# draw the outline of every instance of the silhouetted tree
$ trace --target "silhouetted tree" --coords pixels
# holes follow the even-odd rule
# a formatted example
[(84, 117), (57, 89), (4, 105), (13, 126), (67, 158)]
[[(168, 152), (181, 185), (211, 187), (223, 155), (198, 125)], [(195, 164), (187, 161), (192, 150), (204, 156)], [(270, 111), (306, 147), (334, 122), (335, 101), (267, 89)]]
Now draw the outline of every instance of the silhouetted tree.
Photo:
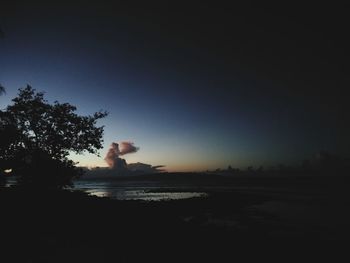
[(5, 89), (0, 83), (0, 95), (4, 94), (5, 93)]
[[(0, 95), (4, 94), (5, 93), (5, 89), (0, 83)], [(0, 26), (0, 38), (4, 37), (4, 34)]]
[(14, 121), (12, 117), (8, 112), (0, 111), (0, 169), (2, 172), (5, 168), (6, 169), (10, 168), (10, 159), (14, 156), (15, 152), (12, 146), (18, 144), (17, 140), (21, 139), (20, 138), (20, 135)]
[(19, 134), (17, 132), (17, 128), (14, 123), (13, 119), (11, 117), (8, 113), (1, 110), (0, 111), (0, 182), (0, 186), (5, 184), (6, 180), (5, 174), (4, 171), (12, 166), (10, 160), (10, 156), (13, 155), (13, 151), (11, 154), (11, 144), (15, 143), (16, 139), (19, 138)]
[(71, 185), (71, 179), (82, 174), (82, 170), (75, 167), (75, 163), (67, 158), (69, 153), (73, 152), (79, 154), (85, 151), (94, 154), (98, 154), (98, 150), (102, 148), (103, 127), (96, 127), (97, 120), (107, 116), (106, 112), (99, 111), (90, 116), (81, 116), (76, 113), (76, 107), (68, 103), (60, 103), (56, 101), (50, 105), (44, 98), (44, 93), (35, 91), (29, 84), (26, 88), (20, 89), (17, 97), (12, 100), (13, 104), (7, 107), (5, 111), (1, 113), (1, 133), (11, 135), (5, 140), (1, 140), (0, 151), (0, 168), (12, 168), (14, 173), (20, 177), (20, 184), (35, 186), (55, 187), (59, 188)]

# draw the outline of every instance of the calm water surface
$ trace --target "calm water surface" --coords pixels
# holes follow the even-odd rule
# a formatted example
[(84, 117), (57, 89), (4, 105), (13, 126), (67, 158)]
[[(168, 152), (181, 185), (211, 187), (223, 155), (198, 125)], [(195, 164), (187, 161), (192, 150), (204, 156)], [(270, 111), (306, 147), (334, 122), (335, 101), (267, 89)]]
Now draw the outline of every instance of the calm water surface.
[(192, 198), (199, 197), (206, 197), (207, 193), (204, 192), (190, 191), (190, 188), (182, 186), (175, 191), (169, 190), (169, 185), (166, 185), (159, 182), (135, 181), (131, 182), (125, 181), (107, 181), (79, 180), (74, 183), (75, 189), (82, 190), (92, 195), (100, 197), (108, 197), (113, 199), (122, 200), (137, 200), (152, 201), (175, 200)]

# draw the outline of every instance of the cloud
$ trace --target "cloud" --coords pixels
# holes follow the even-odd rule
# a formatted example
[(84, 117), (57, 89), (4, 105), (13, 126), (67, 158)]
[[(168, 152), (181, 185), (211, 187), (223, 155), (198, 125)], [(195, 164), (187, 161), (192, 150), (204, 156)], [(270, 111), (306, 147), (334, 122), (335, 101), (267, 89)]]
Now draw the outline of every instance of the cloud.
[(120, 142), (119, 147), (119, 151), (120, 149), (119, 155), (126, 155), (124, 154), (134, 153), (138, 151), (139, 149), (139, 147), (135, 147), (133, 142), (128, 142), (122, 141), (124, 142)]
[(116, 158), (118, 158), (119, 154), (119, 148), (118, 144), (113, 142), (110, 147), (110, 148), (107, 153), (106, 157), (104, 159), (107, 163), (110, 168), (114, 168), (115, 164)]
[(97, 169), (89, 174), (107, 174), (111, 173), (121, 175), (126, 175), (151, 173), (155, 173), (165, 171), (161, 168), (165, 167), (162, 165), (152, 166), (152, 165), (139, 162), (135, 163), (127, 164), (126, 160), (119, 157), (124, 155), (137, 152), (139, 149), (139, 147), (136, 147), (133, 142), (124, 141), (117, 143), (118, 142), (113, 142), (110, 147), (106, 155), (105, 159), (110, 169), (107, 169), (111, 172)]
[(105, 158), (105, 160), (110, 168), (112, 169), (116, 169), (123, 170), (127, 169), (127, 164), (125, 160), (125, 159), (118, 157), (123, 155), (137, 152), (139, 148), (134, 146), (134, 143), (130, 142), (126, 142), (124, 141), (119, 143), (113, 142), (110, 147)]
[(165, 170), (161, 169), (162, 167), (163, 169), (164, 165), (151, 166), (153, 165), (138, 162), (136, 163), (132, 163), (127, 165), (128, 170), (132, 172), (143, 173), (155, 173), (164, 171)]
[(102, 178), (107, 179), (114, 178), (120, 176), (134, 176), (146, 174), (153, 174), (157, 173), (166, 171), (162, 169), (161, 168), (165, 167), (162, 165), (153, 166), (149, 164), (141, 163), (140, 162), (136, 163), (126, 164), (125, 160), (121, 158), (118, 160), (122, 160), (123, 164), (117, 163), (115, 166), (120, 168), (116, 168), (113, 169), (105, 167), (98, 167), (87, 169), (86, 168), (86, 173), (83, 178), (88, 178), (93, 179)]

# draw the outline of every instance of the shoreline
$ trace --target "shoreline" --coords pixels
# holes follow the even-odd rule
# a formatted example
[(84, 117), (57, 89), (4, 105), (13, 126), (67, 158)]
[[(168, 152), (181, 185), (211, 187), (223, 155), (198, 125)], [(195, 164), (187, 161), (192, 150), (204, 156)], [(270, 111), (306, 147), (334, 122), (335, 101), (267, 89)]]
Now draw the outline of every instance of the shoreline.
[[(206, 198), (195, 198), (191, 199), (154, 202), (136, 201), (122, 201), (90, 196), (78, 191), (37, 192), (31, 191), (21, 191), (15, 188), (0, 189), (0, 202), (3, 214), (1, 221), (3, 228), (4, 251), (13, 251), (12, 255), (20, 257), (12, 262), (23, 262), (23, 259), (31, 259), (35, 262), (78, 262), (107, 262), (111, 259), (116, 261), (133, 262), (141, 260), (160, 262), (168, 261), (185, 262), (203, 260), (210, 258), (220, 261), (228, 258), (232, 260), (247, 257), (253, 259), (271, 259), (278, 255), (285, 257), (284, 253), (293, 252), (293, 256), (301, 257), (302, 252), (309, 252), (310, 257), (316, 249), (319, 255), (341, 247), (350, 241), (349, 213), (347, 213), (350, 198), (345, 185), (334, 184), (324, 188), (317, 188), (324, 193), (309, 193), (308, 197), (294, 193), (277, 193), (268, 190), (264, 192), (255, 191), (214, 191)], [(28, 251), (34, 255), (16, 253), (16, 251)], [(321, 253), (319, 248), (328, 248)], [(92, 253), (84, 255), (83, 251)], [(258, 255), (252, 251), (260, 251)]]

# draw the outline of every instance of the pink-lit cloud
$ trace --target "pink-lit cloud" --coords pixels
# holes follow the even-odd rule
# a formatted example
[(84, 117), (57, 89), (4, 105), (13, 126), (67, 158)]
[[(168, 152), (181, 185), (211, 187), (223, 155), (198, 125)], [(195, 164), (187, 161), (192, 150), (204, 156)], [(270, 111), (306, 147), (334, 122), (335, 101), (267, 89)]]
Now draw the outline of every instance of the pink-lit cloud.
[(110, 147), (105, 158), (105, 160), (110, 168), (113, 169), (127, 169), (127, 164), (125, 160), (125, 159), (118, 157), (126, 154), (133, 153), (137, 152), (139, 148), (133, 145), (135, 144), (131, 142), (129, 142), (124, 141), (119, 143), (113, 142)]

